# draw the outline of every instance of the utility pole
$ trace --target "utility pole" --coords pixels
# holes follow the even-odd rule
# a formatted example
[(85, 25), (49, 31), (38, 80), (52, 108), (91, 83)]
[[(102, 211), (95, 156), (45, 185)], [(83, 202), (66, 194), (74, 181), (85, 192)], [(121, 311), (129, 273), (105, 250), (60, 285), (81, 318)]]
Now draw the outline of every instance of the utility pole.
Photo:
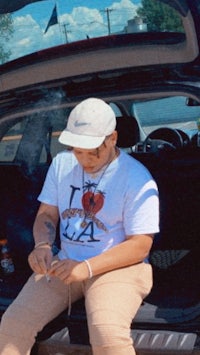
[(112, 10), (114, 9), (105, 8), (107, 9), (101, 11), (106, 12), (107, 20), (108, 34), (109, 36), (111, 34), (111, 30), (110, 19), (110, 12), (114, 11)]
[(72, 32), (71, 31), (67, 31), (67, 26), (70, 24), (62, 24), (63, 28), (63, 30), (65, 37), (66, 43), (68, 43), (68, 33)]

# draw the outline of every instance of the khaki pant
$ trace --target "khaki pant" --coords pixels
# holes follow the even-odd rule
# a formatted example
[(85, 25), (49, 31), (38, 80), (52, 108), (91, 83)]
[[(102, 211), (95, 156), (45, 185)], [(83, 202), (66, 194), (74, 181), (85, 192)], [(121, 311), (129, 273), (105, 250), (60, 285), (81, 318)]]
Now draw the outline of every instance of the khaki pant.
[(87, 317), (91, 344), (94, 355), (135, 355), (130, 332), (130, 324), (136, 313), (144, 297), (150, 292), (152, 285), (152, 273), (151, 266), (143, 263), (112, 271), (93, 278), (82, 283), (74, 283), (69, 287), (54, 276), (49, 283), (43, 275), (32, 275), (18, 296), (3, 315), (0, 330), (0, 355), (29, 355), (37, 334), (44, 326), (74, 302), (85, 295)]

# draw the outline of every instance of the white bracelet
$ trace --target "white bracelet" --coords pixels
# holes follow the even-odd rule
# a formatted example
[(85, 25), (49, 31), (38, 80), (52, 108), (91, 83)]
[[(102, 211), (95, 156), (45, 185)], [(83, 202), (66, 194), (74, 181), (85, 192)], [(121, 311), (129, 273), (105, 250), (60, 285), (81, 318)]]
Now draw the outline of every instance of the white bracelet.
[(89, 262), (86, 258), (84, 261), (86, 263), (88, 270), (89, 274), (89, 278), (90, 280), (93, 276), (93, 274), (90, 263)]
[(40, 242), (39, 242), (35, 245), (34, 249), (35, 249), (41, 246), (45, 245), (49, 246), (50, 249), (51, 247), (51, 246), (48, 242), (42, 241)]

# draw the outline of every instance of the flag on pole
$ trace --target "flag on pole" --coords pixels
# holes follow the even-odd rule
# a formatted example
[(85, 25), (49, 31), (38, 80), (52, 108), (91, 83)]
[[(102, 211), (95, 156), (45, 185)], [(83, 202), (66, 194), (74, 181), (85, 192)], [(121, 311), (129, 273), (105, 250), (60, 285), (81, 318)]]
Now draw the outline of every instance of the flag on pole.
[(49, 27), (54, 25), (57, 24), (58, 24), (57, 8), (56, 5), (55, 5), (52, 13), (46, 28), (44, 32), (44, 34), (48, 31)]

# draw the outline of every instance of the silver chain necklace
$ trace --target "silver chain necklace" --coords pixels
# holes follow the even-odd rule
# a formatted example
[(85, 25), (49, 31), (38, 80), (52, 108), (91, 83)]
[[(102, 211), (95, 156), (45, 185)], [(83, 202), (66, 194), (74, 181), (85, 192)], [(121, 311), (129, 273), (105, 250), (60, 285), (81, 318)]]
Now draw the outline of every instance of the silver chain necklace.
[(92, 218), (99, 208), (100, 205), (102, 208), (104, 196), (103, 192), (97, 190), (99, 186), (99, 185), (112, 161), (118, 156), (118, 152), (117, 150), (114, 156), (107, 164), (105, 168), (101, 174), (99, 179), (97, 183), (93, 182), (89, 180), (87, 184), (85, 182), (85, 173), (83, 168), (82, 171), (82, 184), (83, 192), (82, 203), (84, 210), (84, 216), (83, 221), (82, 221), (80, 226), (83, 228), (87, 227), (88, 223), (86, 220)]

